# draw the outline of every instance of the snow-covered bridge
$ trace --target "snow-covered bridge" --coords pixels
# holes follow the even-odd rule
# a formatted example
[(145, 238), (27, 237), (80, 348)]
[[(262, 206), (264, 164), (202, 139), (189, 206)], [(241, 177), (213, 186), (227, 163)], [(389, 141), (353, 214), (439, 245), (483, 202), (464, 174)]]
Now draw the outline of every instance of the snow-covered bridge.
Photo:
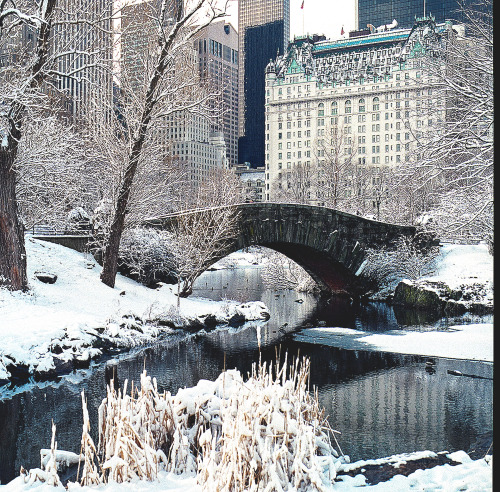
[[(237, 215), (237, 234), (220, 254), (220, 259), (231, 253), (252, 245), (264, 246), (275, 250), (285, 255), (303, 267), (316, 281), (323, 290), (333, 292), (345, 291), (351, 293), (359, 293), (365, 289), (358, 278), (365, 255), (365, 249), (389, 246), (399, 235), (412, 236), (417, 232), (415, 227), (397, 225), (371, 220), (358, 216), (323, 207), (295, 204), (254, 203), (237, 205), (233, 207)], [(170, 229), (180, 217), (190, 214), (208, 214), (211, 209), (178, 213), (150, 219), (144, 222), (144, 226), (162, 229)]]

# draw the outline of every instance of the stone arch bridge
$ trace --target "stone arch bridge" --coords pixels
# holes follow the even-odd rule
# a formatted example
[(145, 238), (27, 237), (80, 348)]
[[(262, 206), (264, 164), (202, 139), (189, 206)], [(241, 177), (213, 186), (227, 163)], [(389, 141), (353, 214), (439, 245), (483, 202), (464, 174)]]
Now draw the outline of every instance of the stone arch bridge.
[[(264, 246), (275, 250), (285, 255), (303, 267), (318, 284), (323, 291), (338, 293), (361, 294), (368, 287), (362, 284), (358, 276), (361, 272), (366, 248), (388, 247), (400, 236), (415, 236), (416, 227), (396, 225), (373, 220), (323, 207), (295, 204), (266, 203), (238, 204), (232, 207), (237, 215), (237, 234), (227, 245), (226, 249), (211, 264), (231, 253), (252, 245)], [(183, 212), (145, 220), (144, 226), (167, 230), (174, 226), (180, 215), (209, 213), (205, 210)]]

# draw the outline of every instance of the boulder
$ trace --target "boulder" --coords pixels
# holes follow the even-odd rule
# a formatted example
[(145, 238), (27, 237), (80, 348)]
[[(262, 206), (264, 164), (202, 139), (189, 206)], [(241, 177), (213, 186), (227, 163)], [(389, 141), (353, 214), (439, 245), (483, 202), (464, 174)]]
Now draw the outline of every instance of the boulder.
[(410, 281), (402, 280), (397, 286), (394, 293), (393, 304), (421, 308), (436, 310), (443, 310), (443, 301), (436, 290), (422, 285), (418, 285)]
[(54, 284), (58, 278), (57, 275), (45, 272), (35, 272), (34, 274), (36, 278), (40, 281), (44, 283), (50, 284)]

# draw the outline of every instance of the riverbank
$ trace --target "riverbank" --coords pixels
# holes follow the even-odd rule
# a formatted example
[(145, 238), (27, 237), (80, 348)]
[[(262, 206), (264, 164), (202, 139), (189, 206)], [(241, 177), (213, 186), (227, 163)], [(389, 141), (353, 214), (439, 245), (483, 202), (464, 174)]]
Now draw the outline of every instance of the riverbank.
[(111, 289), (100, 282), (99, 276), (101, 268), (93, 258), (58, 245), (28, 238), (26, 244), (30, 290), (24, 293), (0, 289), (0, 385), (10, 382), (22, 382), (32, 377), (38, 380), (50, 379), (69, 372), (75, 368), (88, 367), (91, 361), (107, 353), (115, 353), (140, 345), (150, 344), (178, 329), (210, 329), (224, 325), (235, 326), (247, 321), (269, 318), (268, 309), (260, 302), (239, 303), (232, 301), (217, 302), (203, 299), (181, 299), (179, 309), (177, 305), (176, 286), (164, 284), (155, 291), (117, 274), (115, 289)]
[[(476, 314), (487, 314), (493, 312), (493, 256), (489, 255), (487, 244), (467, 245), (451, 244), (447, 243), (441, 246), (439, 254), (435, 260), (435, 268), (433, 273), (416, 280), (403, 280), (393, 289), (385, 293), (385, 297), (389, 299), (393, 304), (420, 309), (432, 310), (443, 315), (458, 315), (468, 312)], [(377, 299), (376, 295), (371, 299)], [(379, 299), (384, 296), (378, 295)]]

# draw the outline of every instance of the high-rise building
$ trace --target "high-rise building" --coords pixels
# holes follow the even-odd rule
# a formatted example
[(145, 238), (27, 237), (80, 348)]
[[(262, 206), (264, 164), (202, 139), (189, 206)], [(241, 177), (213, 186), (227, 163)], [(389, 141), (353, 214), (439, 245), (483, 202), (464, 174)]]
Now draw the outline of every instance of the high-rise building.
[[(398, 29), (352, 37), (347, 39), (314, 41), (312, 36), (297, 37), (289, 46), (287, 54), (270, 62), (266, 68), (266, 200), (277, 200), (282, 195), (300, 192), (301, 196), (292, 196), (293, 200), (320, 206), (331, 205), (333, 195), (337, 206), (341, 203), (353, 203), (353, 197), (362, 196), (367, 207), (376, 213), (380, 204), (380, 194), (384, 189), (384, 180), (391, 168), (409, 159), (419, 139), (431, 132), (435, 124), (446, 118), (443, 101), (432, 87), (422, 61), (428, 47), (437, 50), (453, 28), (457, 30), (463, 26), (453, 26), (451, 22), (438, 24), (431, 17), (417, 20), (412, 29)], [(344, 180), (338, 190), (332, 190), (332, 181), (337, 183), (341, 173)]]
[(239, 0), (238, 10), (239, 22), (239, 131), (239, 152), (238, 159), (240, 163), (249, 162), (252, 167), (263, 166), (265, 157), (265, 82), (263, 74), (269, 60), (283, 54), (289, 41), (290, 21), (290, 5), (289, 0)]
[(232, 25), (223, 21), (211, 23), (200, 32), (195, 41), (195, 49), (198, 53), (200, 75), (202, 80), (214, 89), (220, 94), (220, 98), (214, 104), (220, 104), (223, 112), (219, 123), (212, 123), (211, 128), (213, 132), (223, 132), (226, 145), (227, 157), (230, 167), (238, 164), (238, 34)]
[(57, 23), (54, 27), (53, 45), (52, 49), (57, 53), (57, 70), (59, 74), (56, 79), (56, 88), (66, 96), (66, 108), (76, 124), (91, 124), (92, 120), (88, 116), (88, 111), (97, 106), (111, 109), (113, 93), (112, 76), (112, 52), (113, 38), (111, 26), (112, 12), (112, 3), (108, 0), (63, 0), (57, 5), (61, 8), (57, 11)]
[[(382, 26), (389, 24), (394, 20), (398, 21), (398, 26), (402, 28), (411, 28), (415, 21), (415, 17), (419, 18), (425, 16), (432, 15), (438, 23), (443, 22), (446, 20), (462, 21), (459, 9), (459, 0), (356, 0), (355, 9), (357, 29), (365, 29), (369, 23), (376, 28)], [(470, 3), (470, 0), (466, 0), (465, 3)]]

